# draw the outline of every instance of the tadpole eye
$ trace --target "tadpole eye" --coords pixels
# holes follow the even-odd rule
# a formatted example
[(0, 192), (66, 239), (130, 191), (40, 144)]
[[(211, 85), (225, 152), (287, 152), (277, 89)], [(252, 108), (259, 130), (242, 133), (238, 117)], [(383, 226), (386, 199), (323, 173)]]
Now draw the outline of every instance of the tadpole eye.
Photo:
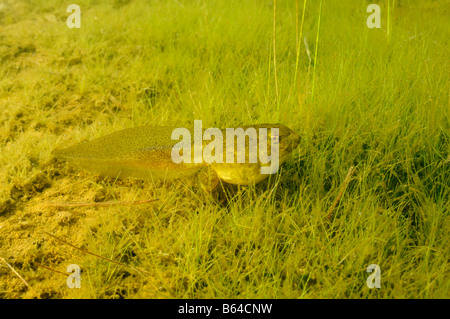
[(275, 135), (271, 137), (271, 143), (274, 144), (278, 144), (279, 142), (279, 136), (277, 135)]

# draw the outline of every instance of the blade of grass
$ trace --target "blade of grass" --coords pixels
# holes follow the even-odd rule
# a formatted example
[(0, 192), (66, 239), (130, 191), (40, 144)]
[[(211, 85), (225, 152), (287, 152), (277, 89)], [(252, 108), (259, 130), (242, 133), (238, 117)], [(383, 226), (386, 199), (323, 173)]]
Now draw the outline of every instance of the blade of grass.
[(54, 235), (45, 231), (42, 231), (46, 234), (54, 238), (63, 243), (72, 247), (73, 248), (78, 250), (96, 257), (115, 264), (119, 265), (123, 267), (132, 269), (142, 275), (142, 272), (147, 272), (143, 270), (139, 270), (133, 267), (124, 264), (119, 262), (105, 257), (91, 252), (78, 247)]
[(40, 267), (44, 268), (53, 272), (61, 274), (67, 277), (70, 275), (70, 274), (59, 271), (46, 266), (40, 264), (36, 262), (33, 263)]
[(129, 201), (119, 202), (115, 201), (111, 202), (99, 202), (77, 203), (46, 203), (47, 206), (52, 207), (77, 207), (94, 206), (101, 207), (118, 206), (135, 205), (148, 203), (160, 200), (158, 199), (146, 199), (148, 200)]
[(299, 61), (300, 50), (301, 44), (301, 40), (303, 32), (304, 21), (306, 8), (306, 0), (304, 0), (303, 7), (302, 17), (300, 29), (300, 33), (298, 33), (298, 0), (296, 2), (296, 12), (297, 10), (296, 17), (296, 41), (297, 47), (296, 64), (294, 78), (294, 86), (297, 82), (297, 78)]
[(332, 214), (336, 206), (343, 194), (350, 180), (350, 178), (354, 171), (354, 166), (351, 166), (342, 185), (337, 197), (336, 198), (333, 204), (329, 210), (328, 215), (328, 219), (331, 220)]
[(322, 4), (323, 1), (321, 0), (320, 3), (319, 13), (318, 20), (318, 25), (316, 38), (316, 42), (314, 60), (313, 73), (312, 88), (311, 95), (312, 99), (314, 99), (315, 83), (315, 79), (317, 63), (317, 59), (319, 42), (320, 26), (321, 22)]
[(273, 9), (273, 57), (274, 69), (275, 87), (276, 95), (278, 101), (278, 87), (277, 70), (276, 51), (276, 0), (274, 0)]
[(26, 281), (11, 265), (2, 257), (0, 257), (0, 258), (13, 272), (33, 293), (38, 299), (40, 299), (39, 296), (33, 289)]

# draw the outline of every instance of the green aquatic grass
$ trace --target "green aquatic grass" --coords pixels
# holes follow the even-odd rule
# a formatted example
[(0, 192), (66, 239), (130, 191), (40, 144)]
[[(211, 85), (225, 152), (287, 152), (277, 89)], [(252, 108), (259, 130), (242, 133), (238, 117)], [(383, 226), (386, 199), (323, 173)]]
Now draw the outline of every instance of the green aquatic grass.
[[(366, 27), (368, 1), (275, 1), (246, 1), (78, 1), (82, 14), (81, 29), (66, 28), (66, 3), (54, 0), (31, 4), (25, 1), (5, 1), (0, 14), (0, 256), (8, 260), (42, 298), (449, 298), (449, 238), (450, 124), (448, 26), (449, 9), (446, 1), (380, 1), (382, 23), (379, 30)], [(236, 188), (221, 201), (204, 194), (189, 181), (156, 186), (150, 183), (107, 180), (50, 163), (52, 149), (82, 142), (124, 128), (142, 125), (189, 125), (200, 118), (205, 126), (227, 127), (278, 121), (301, 133), (301, 145), (276, 176), (256, 187)], [(158, 197), (158, 204), (129, 207), (54, 209), (38, 205), (46, 201), (73, 201), (134, 200)], [(0, 268), (0, 298), (34, 297), (6, 266)], [(64, 277), (33, 265), (33, 261), (64, 272), (68, 264), (76, 263), (83, 269), (81, 290), (67, 289)], [(40, 227), (92, 252), (141, 270), (142, 274), (80, 252), (39, 232)], [(381, 289), (368, 289), (366, 266), (377, 263), (381, 269)], [(353, 165), (354, 171), (329, 220), (327, 216), (342, 189), (347, 173)]]

